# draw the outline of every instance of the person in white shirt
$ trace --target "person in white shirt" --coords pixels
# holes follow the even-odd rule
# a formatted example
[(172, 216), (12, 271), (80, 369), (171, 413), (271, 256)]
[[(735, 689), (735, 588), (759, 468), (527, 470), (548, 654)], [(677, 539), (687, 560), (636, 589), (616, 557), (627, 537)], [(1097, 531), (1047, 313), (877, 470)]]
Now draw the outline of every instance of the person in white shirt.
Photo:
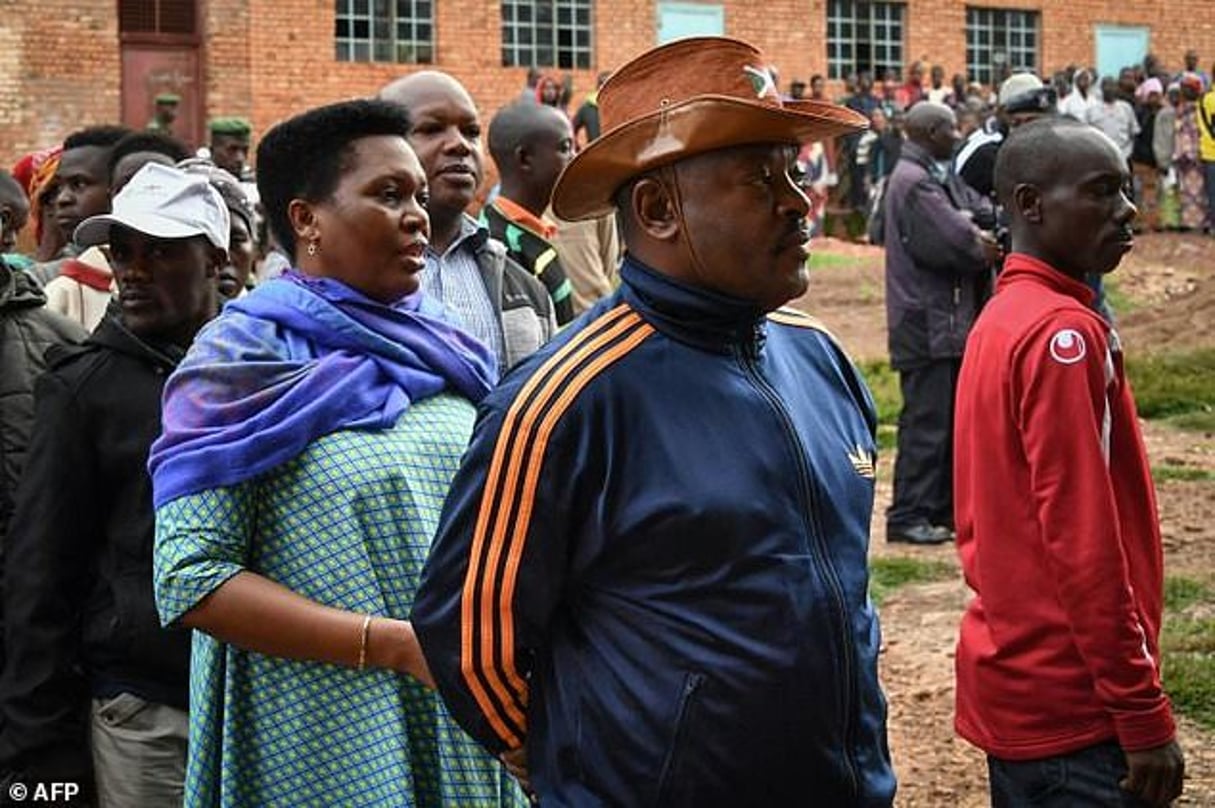
[(1132, 154), (1135, 138), (1142, 131), (1132, 106), (1118, 97), (1117, 81), (1108, 77), (1102, 81), (1102, 101), (1088, 108), (1085, 121), (1105, 133), (1117, 146), (1124, 159), (1129, 160)]
[(1060, 114), (1072, 117), (1083, 122), (1087, 122), (1087, 115), (1090, 107), (1097, 105), (1100, 101), (1092, 91), (1092, 74), (1087, 70), (1077, 70), (1073, 78), (1073, 91), (1060, 101), (1058, 109)]

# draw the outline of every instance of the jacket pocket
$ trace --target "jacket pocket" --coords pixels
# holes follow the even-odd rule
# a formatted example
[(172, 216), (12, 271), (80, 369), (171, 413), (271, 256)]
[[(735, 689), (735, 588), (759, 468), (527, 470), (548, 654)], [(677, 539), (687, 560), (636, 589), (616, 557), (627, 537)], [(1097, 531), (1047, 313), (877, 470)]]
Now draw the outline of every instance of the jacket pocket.
[(705, 680), (704, 674), (692, 672), (686, 675), (680, 695), (671, 741), (664, 759), (659, 780), (658, 796), (655, 805), (660, 806), (667, 805), (670, 801), (671, 792), (675, 788), (681, 761), (684, 756), (689, 725), (693, 716), (699, 692)]

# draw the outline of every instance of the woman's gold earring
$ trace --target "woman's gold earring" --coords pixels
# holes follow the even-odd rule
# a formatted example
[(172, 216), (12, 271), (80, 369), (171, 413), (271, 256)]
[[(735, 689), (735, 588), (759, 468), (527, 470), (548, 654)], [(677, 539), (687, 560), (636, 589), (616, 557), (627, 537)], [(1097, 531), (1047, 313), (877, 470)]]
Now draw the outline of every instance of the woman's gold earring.
[(307, 252), (309, 256), (314, 256), (318, 253), (318, 248), (316, 242), (310, 242), (307, 248)]

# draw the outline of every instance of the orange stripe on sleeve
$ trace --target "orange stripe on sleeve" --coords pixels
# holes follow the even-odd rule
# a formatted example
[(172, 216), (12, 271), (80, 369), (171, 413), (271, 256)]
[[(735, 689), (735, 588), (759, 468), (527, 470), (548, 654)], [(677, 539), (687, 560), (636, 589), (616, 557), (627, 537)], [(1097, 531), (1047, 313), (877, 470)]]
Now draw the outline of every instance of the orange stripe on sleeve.
[(514, 637), (513, 618), (510, 606), (513, 600), (517, 577), (532, 514), (538, 481), (548, 440), (561, 417), (585, 387), (605, 369), (633, 350), (653, 333), (653, 327), (644, 323), (619, 344), (605, 351), (591, 362), (576, 376), (550, 409), (545, 414), (526, 464), (527, 469), (519, 514), (513, 527), (520, 540), (510, 544), (506, 561), (502, 591), (499, 602), (499, 611), (502, 616), (503, 668), (512, 685), (522, 689), (526, 685), (519, 679), (514, 660)]
[[(493, 650), (493, 598), (485, 598), (481, 610), (477, 608), (480, 593), (486, 586), (492, 588), (496, 574), (496, 559), (499, 551), (491, 545), (491, 556), (487, 561), (488, 581), (482, 582), (481, 560), (487, 539), (492, 532), (492, 544), (502, 540), (509, 511), (493, 520), (494, 508), (502, 488), (513, 493), (518, 475), (517, 458), (512, 458), (508, 467), (507, 452), (533, 393), (553, 376), (557, 385), (569, 374), (563, 371), (566, 364), (577, 366), (585, 355), (598, 349), (641, 319), (626, 306), (622, 304), (604, 315), (565, 345), (534, 373), (516, 396), (497, 439), (476, 523), (462, 598), (462, 674), (479, 706), (496, 733), (511, 747), (519, 745), (518, 735), (509, 728), (480, 682), (478, 672), (486, 659), (492, 668)], [(482, 626), (483, 636), (479, 655), (474, 645), (475, 627)], [(516, 726), (523, 727), (524, 719), (516, 707), (510, 717)], [(552, 394), (544, 394), (534, 403), (541, 407)], [(508, 697), (502, 700), (509, 711), (514, 705)]]

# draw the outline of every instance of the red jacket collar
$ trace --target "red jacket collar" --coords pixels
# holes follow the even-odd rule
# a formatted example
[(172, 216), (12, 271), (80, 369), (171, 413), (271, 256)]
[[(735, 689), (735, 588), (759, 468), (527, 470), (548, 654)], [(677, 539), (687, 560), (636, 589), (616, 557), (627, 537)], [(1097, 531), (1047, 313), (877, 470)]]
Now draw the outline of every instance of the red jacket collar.
[(1056, 291), (1074, 298), (1090, 309), (1095, 299), (1095, 293), (1087, 284), (1068, 276), (1041, 260), (1026, 254), (1013, 252), (1009, 254), (1005, 260), (1002, 271), (997, 280), (997, 290), (1010, 283), (1023, 278), (1036, 279)]

